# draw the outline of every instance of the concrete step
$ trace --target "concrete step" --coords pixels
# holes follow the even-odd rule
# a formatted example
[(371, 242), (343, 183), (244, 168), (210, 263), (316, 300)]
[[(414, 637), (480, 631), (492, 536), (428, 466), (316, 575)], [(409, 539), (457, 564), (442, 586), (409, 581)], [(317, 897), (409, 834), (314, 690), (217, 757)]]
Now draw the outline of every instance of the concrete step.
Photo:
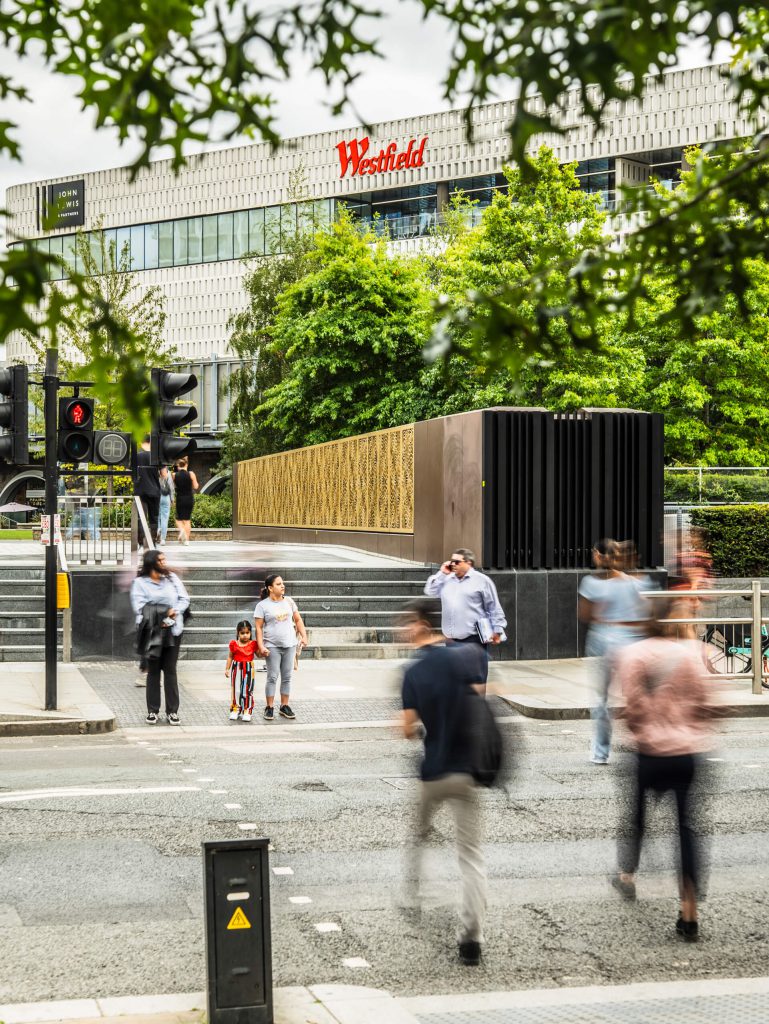
[[(4, 611), (0, 612), (0, 634), (10, 630), (29, 631), (44, 628), (44, 612), (42, 608), (40, 611), (26, 614), (22, 611), (18, 612), (12, 612)], [(60, 628), (61, 626), (61, 614), (59, 613), (58, 620)]]
[[(223, 577), (229, 580), (254, 579), (263, 580), (265, 574), (279, 571), (285, 580), (300, 579), (308, 581), (325, 580), (424, 580), (432, 571), (430, 566), (399, 566), (376, 568), (363, 566), (339, 567), (335, 564), (313, 567), (296, 567), (283, 570), (280, 565), (256, 568), (234, 569), (223, 568)], [(193, 581), (220, 578), (218, 571), (209, 567), (184, 567), (185, 580)]]
[[(407, 604), (414, 599), (412, 595), (403, 595), (374, 596), (368, 595), (339, 597), (335, 596), (327, 596), (299, 597), (292, 593), (291, 597), (295, 600), (303, 616), (312, 612), (342, 613), (359, 611), (400, 613)], [(241, 596), (209, 595), (190, 594), (196, 614), (208, 614), (221, 611), (226, 607), (248, 608), (253, 610), (256, 602)]]
[[(0, 646), (0, 662), (29, 662), (40, 663), (45, 661), (45, 649), (43, 645), (30, 645), (20, 646)], [(62, 647), (59, 643), (57, 658), (58, 662), (62, 662)]]
[[(393, 643), (361, 643), (316, 646), (311, 645), (302, 653), (301, 660), (310, 659), (402, 659), (411, 656), (414, 652), (408, 647)], [(226, 655), (226, 648), (214, 643), (184, 642), (180, 648), (180, 660), (214, 660)], [(261, 672), (257, 678), (264, 677)]]
[[(45, 631), (44, 626), (30, 628), (0, 628), (0, 648), (13, 649), (17, 651), (28, 646), (35, 646), (44, 643)], [(60, 641), (62, 636), (62, 628), (60, 624), (57, 631)]]
[[(377, 596), (406, 595), (410, 597), (421, 596), (426, 576), (421, 581), (404, 580), (380, 581), (359, 580), (339, 581), (335, 580), (311, 582), (301, 581), (287, 582), (287, 592), (298, 601), (308, 597)], [(188, 580), (185, 576), (184, 583), (191, 595), (200, 596), (248, 596), (257, 599), (261, 590), (261, 581), (235, 581)]]
[(42, 615), (44, 612), (44, 594), (27, 596), (27, 595), (14, 596), (0, 595), (0, 615), (12, 612), (37, 612)]
[[(403, 641), (405, 631), (391, 626), (341, 626), (331, 625), (324, 627), (308, 628), (308, 638), (311, 646), (323, 646), (329, 644), (389, 643)], [(184, 631), (185, 642), (194, 643), (217, 644), (225, 648), (234, 637), (234, 625), (220, 626), (202, 624), (194, 618)]]

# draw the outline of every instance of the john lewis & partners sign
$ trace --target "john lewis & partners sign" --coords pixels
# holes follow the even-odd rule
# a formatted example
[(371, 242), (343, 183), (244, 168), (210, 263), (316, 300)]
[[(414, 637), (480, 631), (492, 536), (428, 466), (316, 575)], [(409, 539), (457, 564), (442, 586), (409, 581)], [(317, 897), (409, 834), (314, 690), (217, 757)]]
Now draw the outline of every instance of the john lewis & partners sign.
[(52, 184), (44, 190), (43, 201), (43, 216), (47, 210), (55, 215), (55, 222), (49, 228), (56, 229), (81, 226), (85, 223), (84, 179)]
[(429, 137), (425, 136), (421, 140), (411, 139), (406, 148), (399, 152), (397, 142), (392, 142), (377, 153), (369, 155), (370, 141), (368, 137), (340, 142), (337, 146), (340, 163), (340, 179), (349, 172), (350, 176), (367, 176), (397, 170), (414, 168), (423, 166), (425, 162), (425, 148)]

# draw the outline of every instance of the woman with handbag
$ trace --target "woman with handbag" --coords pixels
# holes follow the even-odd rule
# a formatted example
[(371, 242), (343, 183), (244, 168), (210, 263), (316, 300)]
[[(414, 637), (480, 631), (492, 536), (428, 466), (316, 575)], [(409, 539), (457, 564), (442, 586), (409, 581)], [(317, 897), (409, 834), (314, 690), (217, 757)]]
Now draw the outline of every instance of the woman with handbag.
[(189, 617), (190, 598), (180, 578), (168, 569), (164, 553), (158, 550), (145, 551), (140, 571), (131, 588), (131, 602), (136, 618), (140, 655), (145, 657), (148, 665), (146, 686), (147, 702), (147, 724), (157, 724), (160, 708), (160, 680), (162, 672), (166, 715), (170, 725), (179, 726), (179, 693), (177, 675), (177, 664), (185, 620)]
[(167, 533), (171, 507), (174, 497), (175, 490), (173, 478), (167, 466), (162, 466), (159, 471), (160, 495), (158, 529), (158, 535), (157, 540), (159, 544), (166, 544)]

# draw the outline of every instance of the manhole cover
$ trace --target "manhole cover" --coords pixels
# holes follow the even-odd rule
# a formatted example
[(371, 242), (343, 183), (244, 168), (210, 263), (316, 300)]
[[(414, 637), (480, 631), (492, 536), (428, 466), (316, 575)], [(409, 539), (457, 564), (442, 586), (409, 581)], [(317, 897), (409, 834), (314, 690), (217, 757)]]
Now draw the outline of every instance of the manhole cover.
[(303, 791), (328, 792), (332, 790), (323, 781), (310, 781), (295, 784), (292, 788), (296, 790)]

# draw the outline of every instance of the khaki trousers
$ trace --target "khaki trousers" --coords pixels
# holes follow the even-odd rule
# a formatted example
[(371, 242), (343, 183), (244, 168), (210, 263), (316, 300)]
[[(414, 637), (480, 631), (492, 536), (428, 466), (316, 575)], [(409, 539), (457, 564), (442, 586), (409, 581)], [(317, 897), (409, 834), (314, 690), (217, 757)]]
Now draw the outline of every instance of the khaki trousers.
[(486, 876), (481, 844), (481, 820), (478, 787), (469, 774), (451, 774), (436, 780), (422, 782), (417, 813), (416, 841), (410, 851), (409, 878), (410, 896), (417, 897), (422, 871), (423, 845), (429, 832), (434, 814), (441, 804), (448, 803), (454, 815), (457, 852), (462, 882), (460, 914), (459, 941), (484, 941), (482, 932), (486, 903)]

